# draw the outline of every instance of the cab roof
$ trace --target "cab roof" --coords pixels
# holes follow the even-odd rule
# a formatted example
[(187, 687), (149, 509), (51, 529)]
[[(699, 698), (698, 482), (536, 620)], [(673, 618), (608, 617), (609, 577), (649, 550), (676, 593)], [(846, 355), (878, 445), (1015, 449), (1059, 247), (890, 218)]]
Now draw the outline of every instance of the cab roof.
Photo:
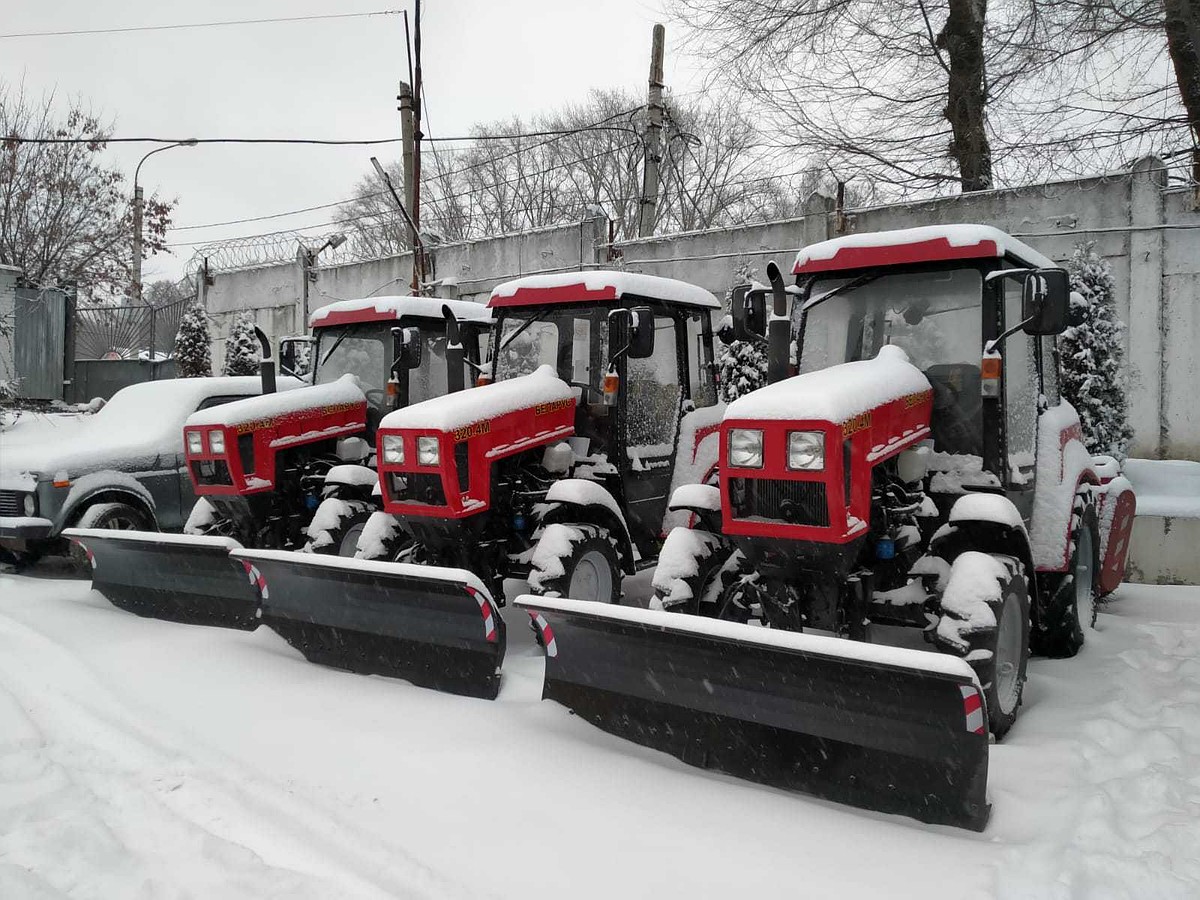
[(795, 259), (793, 274), (807, 274), (881, 266), (989, 258), (1003, 258), (1022, 267), (1055, 267), (1056, 263), (1034, 249), (992, 226), (973, 224), (931, 226), (849, 235), (813, 244), (800, 250)]
[(309, 327), (317, 328), (366, 322), (397, 320), (403, 317), (412, 317), (443, 320), (442, 307), (447, 305), (460, 321), (491, 322), (492, 316), (486, 306), (469, 301), (407, 296), (382, 296), (355, 300), (338, 301), (319, 308), (310, 315)]
[(720, 303), (712, 293), (700, 287), (670, 278), (614, 270), (589, 270), (554, 274), (527, 276), (501, 284), (492, 291), (488, 306), (494, 309), (549, 304), (614, 301), (628, 297), (700, 309), (721, 309)]

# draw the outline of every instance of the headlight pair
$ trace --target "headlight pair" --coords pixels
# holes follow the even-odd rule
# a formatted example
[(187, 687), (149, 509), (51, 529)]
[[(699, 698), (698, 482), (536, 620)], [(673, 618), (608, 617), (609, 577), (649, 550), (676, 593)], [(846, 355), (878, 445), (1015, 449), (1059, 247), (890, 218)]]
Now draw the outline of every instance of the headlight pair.
[[(213, 429), (207, 432), (209, 449), (212, 454), (223, 455), (226, 449), (224, 431), (219, 429)], [(193, 455), (200, 455), (204, 453), (204, 439), (205, 433), (200, 431), (188, 431), (187, 436), (187, 442), (188, 452)]]
[[(824, 469), (825, 459), (824, 436), (823, 432), (807, 431), (793, 431), (788, 433), (787, 465), (789, 469), (804, 471), (819, 471)], [(739, 468), (763, 468), (763, 431), (756, 429), (735, 429), (730, 430), (728, 456), (730, 465)]]
[[(440, 462), (440, 451), (438, 438), (434, 436), (422, 436), (417, 438), (417, 464), (421, 466), (437, 466)], [(385, 464), (398, 465), (403, 464), (405, 460), (403, 437), (399, 435), (385, 435), (382, 440), (383, 454), (383, 460)]]

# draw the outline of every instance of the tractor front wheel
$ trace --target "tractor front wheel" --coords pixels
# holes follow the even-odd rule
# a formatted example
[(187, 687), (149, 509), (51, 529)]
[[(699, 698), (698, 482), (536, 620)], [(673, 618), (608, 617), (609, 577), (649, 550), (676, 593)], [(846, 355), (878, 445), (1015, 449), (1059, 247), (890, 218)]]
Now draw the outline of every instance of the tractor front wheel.
[(335, 498), (327, 498), (322, 504), (307, 529), (308, 540), (303, 548), (303, 552), (354, 558), (363, 531), (374, 510), (370, 504), (360, 501), (346, 501)]
[(607, 528), (588, 524), (554, 524), (545, 527), (532, 555), (529, 582), (531, 593), (607, 603), (618, 603), (621, 595), (622, 574), (613, 540)]
[[(935, 643), (943, 650), (963, 657), (974, 670), (983, 689), (990, 731), (999, 740), (1015, 722), (1022, 699), (1029, 655), (1030, 623), (1030, 603), (1023, 563), (1012, 557), (967, 551), (957, 557), (952, 564), (943, 600), (943, 613), (934, 634)], [(978, 605), (986, 603), (990, 616)]]

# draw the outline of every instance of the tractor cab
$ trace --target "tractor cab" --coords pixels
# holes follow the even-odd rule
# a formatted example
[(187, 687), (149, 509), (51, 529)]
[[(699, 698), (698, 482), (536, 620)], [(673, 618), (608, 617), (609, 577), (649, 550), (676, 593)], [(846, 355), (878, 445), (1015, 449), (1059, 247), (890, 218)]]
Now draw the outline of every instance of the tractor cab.
[[(794, 338), (798, 373), (817, 372), (836, 365), (875, 358), (883, 346), (898, 346), (927, 378), (933, 390), (931, 422), (933, 493), (955, 496), (967, 489), (991, 488), (1017, 492), (1018, 506), (1028, 518), (1032, 496), (1025, 488), (1032, 485), (1038, 411), (1059, 401), (1054, 337), (1066, 326), (1069, 289), (1065, 272), (1042, 254), (996, 229), (979, 225), (955, 225), (856, 235), (802, 248), (794, 262), (795, 285), (789, 288), (789, 338)], [(742, 337), (763, 327), (768, 290), (750, 291), (734, 309), (735, 328)]]
[(572, 389), (576, 400), (571, 441), (581, 474), (605, 485), (622, 503), (633, 541), (643, 555), (651, 558), (659, 541), (683, 421), (689, 413), (717, 403), (711, 313), (720, 307), (709, 291), (669, 279), (631, 273), (597, 272), (532, 277), (497, 287), (488, 303), (496, 318), (486, 381), (503, 382), (547, 366)]

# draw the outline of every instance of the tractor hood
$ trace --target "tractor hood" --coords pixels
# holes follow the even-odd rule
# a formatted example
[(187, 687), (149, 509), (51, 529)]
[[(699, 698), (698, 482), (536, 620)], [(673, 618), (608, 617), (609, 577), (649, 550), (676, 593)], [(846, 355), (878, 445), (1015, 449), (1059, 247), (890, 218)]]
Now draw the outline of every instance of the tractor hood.
[(332, 383), (305, 387), (301, 389), (246, 398), (196, 412), (187, 419), (186, 426), (230, 426), (243, 433), (276, 424), (281, 420), (294, 418), (299, 414), (322, 411), (330, 407), (347, 408), (365, 406), (366, 399), (356, 376), (347, 374)]
[(381, 429), (417, 429), (454, 432), (475, 424), (527, 408), (569, 402), (574, 407), (575, 390), (560, 378), (551, 366), (543, 365), (530, 374), (448, 395), (427, 400), (388, 414), (381, 422)]
[(888, 345), (881, 348), (875, 359), (851, 362), (792, 377), (747, 394), (730, 404), (725, 413), (725, 420), (814, 420), (835, 423), (844, 423), (893, 401), (932, 390), (923, 372), (911, 364), (905, 351), (898, 346)]

